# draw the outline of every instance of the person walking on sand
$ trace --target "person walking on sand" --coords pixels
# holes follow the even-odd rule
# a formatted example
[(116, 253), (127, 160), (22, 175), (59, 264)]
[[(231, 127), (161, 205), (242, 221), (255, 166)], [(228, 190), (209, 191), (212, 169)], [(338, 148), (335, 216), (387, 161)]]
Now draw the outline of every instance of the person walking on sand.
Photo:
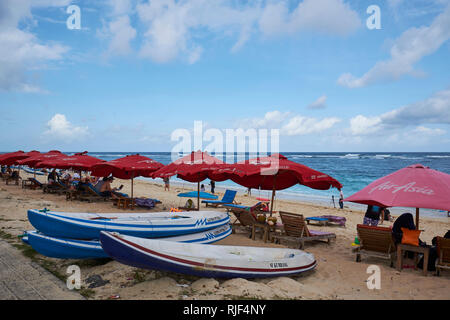
[(344, 201), (344, 196), (342, 190), (342, 189), (339, 190), (340, 194), (339, 203), (340, 209), (343, 209), (344, 205), (343, 199)]
[(211, 180), (210, 183), (211, 189), (211, 193), (214, 194), (215, 192), (215, 181)]
[(167, 177), (163, 178), (163, 179), (165, 186), (164, 190), (166, 191), (170, 191), (170, 182), (168, 177)]

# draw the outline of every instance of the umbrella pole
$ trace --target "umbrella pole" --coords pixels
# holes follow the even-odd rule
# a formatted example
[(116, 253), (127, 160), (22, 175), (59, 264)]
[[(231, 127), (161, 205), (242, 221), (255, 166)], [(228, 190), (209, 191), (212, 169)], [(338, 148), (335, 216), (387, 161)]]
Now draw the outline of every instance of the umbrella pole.
[(419, 228), (419, 210), (421, 209), (417, 208), (416, 209), (416, 230), (420, 229)]
[(271, 207), (270, 212), (270, 216), (272, 217), (274, 203), (275, 191), (276, 193), (275, 189), (275, 187), (272, 191)]
[(200, 182), (198, 182), (198, 186), (197, 199), (197, 210), (200, 211)]
[(133, 191), (134, 179), (134, 175), (131, 179), (131, 209), (134, 210), (134, 198)]

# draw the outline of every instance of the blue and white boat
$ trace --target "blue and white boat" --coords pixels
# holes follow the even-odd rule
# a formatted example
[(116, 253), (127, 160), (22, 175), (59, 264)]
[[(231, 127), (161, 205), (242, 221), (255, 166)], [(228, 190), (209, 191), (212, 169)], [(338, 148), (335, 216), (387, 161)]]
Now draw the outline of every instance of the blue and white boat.
[(146, 239), (101, 231), (100, 242), (105, 252), (114, 259), (126, 265), (152, 270), (156, 269), (203, 277), (224, 278), (254, 278), (275, 277), (292, 275), (307, 271), (315, 268), (317, 263), (313, 255), (297, 249), (214, 245), (174, 242), (158, 239)]
[[(28, 231), (23, 234), (22, 241), (23, 241), (31, 246), (35, 250), (41, 254), (48, 257), (64, 259), (82, 259), (103, 258), (107, 258), (110, 256), (104, 252), (99, 240), (81, 240), (53, 237), (51, 237), (36, 231)], [(219, 241), (229, 236), (232, 232), (231, 226), (227, 224), (216, 228), (201, 232), (180, 236), (160, 238), (169, 241), (174, 241), (192, 243), (198, 243), (207, 244)]]
[(56, 237), (76, 239), (98, 239), (101, 231), (105, 231), (116, 232), (137, 237), (150, 238), (176, 236), (206, 231), (229, 223), (230, 219), (227, 213), (214, 211), (178, 212), (122, 213), (90, 213), (58, 212), (45, 210), (28, 210), (28, 220), (37, 230), (49, 236)]
[(28, 173), (32, 174), (41, 175), (45, 175), (45, 173), (38, 169), (34, 169), (26, 167), (23, 167), (23, 170)]

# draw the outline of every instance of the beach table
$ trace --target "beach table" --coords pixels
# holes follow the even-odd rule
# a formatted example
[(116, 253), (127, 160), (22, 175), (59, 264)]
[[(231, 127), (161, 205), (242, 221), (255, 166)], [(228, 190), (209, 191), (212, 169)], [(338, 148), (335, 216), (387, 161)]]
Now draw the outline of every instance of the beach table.
[(417, 270), (418, 254), (421, 253), (424, 255), (423, 270), (423, 276), (427, 276), (428, 263), (429, 253), (430, 249), (429, 246), (416, 246), (404, 244), (398, 244), (397, 247), (397, 270), (401, 272), (403, 265), (403, 254), (405, 251), (409, 251), (414, 252), (414, 257), (415, 255), (414, 262), (415, 270)]

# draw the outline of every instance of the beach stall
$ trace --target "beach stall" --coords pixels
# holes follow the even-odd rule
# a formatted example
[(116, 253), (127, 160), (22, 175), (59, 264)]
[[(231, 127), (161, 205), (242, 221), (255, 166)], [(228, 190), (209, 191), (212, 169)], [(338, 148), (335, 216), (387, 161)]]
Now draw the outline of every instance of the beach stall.
[(133, 190), (134, 178), (141, 176), (144, 177), (152, 177), (153, 172), (165, 166), (163, 164), (150, 158), (136, 154), (116, 159), (106, 162), (95, 164), (91, 167), (91, 175), (103, 177), (111, 175), (120, 179), (131, 179), (131, 208), (134, 208), (134, 200)]

